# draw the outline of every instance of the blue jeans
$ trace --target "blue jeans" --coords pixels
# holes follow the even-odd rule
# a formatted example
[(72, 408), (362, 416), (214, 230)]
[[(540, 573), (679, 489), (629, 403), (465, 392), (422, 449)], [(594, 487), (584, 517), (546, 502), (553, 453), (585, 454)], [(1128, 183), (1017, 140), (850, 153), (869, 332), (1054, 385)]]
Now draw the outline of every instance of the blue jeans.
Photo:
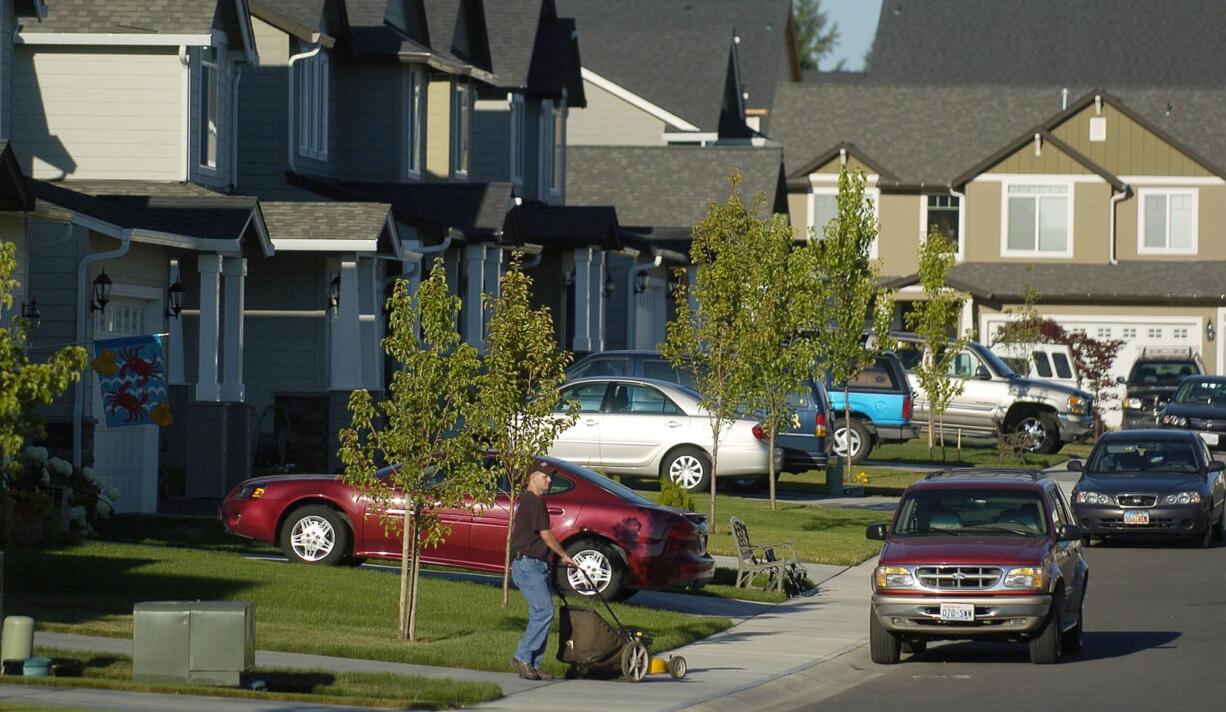
[(529, 605), (529, 617), (525, 632), (516, 649), (514, 656), (520, 661), (538, 669), (546, 648), (547, 637), (554, 614), (552, 591), (548, 577), (548, 566), (546, 562), (530, 558), (520, 558), (511, 563), (511, 576), (514, 583), (520, 590)]

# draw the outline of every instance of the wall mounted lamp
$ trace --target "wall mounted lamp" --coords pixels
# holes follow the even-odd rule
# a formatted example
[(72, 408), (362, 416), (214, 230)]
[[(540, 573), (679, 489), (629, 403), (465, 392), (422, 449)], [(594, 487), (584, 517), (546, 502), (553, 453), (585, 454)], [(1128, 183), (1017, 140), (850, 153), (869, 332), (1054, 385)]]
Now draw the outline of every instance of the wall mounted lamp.
[(338, 308), (340, 295), (341, 279), (339, 273), (332, 278), (329, 284), (329, 307), (334, 313)]
[(38, 328), (41, 322), (41, 313), (38, 304), (36, 300), (31, 299), (29, 303), (23, 302), (21, 306), (21, 316), (26, 322), (31, 330)]
[(103, 311), (109, 302), (112, 286), (112, 281), (103, 270), (93, 281), (93, 298), (90, 305), (90, 311)]
[(1205, 331), (1205, 336), (1208, 341), (1214, 341), (1216, 336), (1216, 329), (1214, 321), (1210, 320), (1206, 322)]
[(168, 297), (167, 301), (168, 305), (166, 312), (166, 317), (176, 318), (181, 314), (183, 299), (185, 293), (185, 289), (180, 281), (176, 280), (168, 289)]

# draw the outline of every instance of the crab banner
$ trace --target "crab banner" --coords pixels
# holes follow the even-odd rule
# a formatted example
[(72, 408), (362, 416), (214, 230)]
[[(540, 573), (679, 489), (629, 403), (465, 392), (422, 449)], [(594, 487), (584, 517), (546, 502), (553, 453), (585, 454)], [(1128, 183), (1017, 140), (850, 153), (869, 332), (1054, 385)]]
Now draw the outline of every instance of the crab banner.
[(107, 427), (131, 425), (156, 424), (164, 428), (171, 424), (162, 347), (159, 337), (151, 335), (99, 340), (94, 342), (94, 359), (91, 364), (98, 377)]

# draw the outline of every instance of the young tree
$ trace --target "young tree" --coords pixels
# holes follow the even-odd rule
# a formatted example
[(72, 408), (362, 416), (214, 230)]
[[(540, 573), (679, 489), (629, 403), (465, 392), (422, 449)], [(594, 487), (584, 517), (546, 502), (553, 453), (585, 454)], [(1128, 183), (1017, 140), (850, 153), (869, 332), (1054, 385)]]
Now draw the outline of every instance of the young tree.
[[(556, 437), (577, 421), (578, 403), (573, 401), (558, 408), (560, 397), (559, 387), (565, 380), (565, 369), (572, 355), (558, 347), (550, 312), (547, 307), (534, 308), (531, 303), (532, 278), (522, 271), (522, 252), (512, 256), (508, 271), (501, 277), (499, 296), (486, 298), (490, 312), (483, 372), (478, 380), (480, 419), (489, 428), (486, 439), (508, 481), (509, 511), (513, 513), (518, 494), (525, 488), (536, 458), (547, 451)], [(508, 525), (504, 553), (504, 569), (501, 605), (507, 607), (510, 569), (510, 529)]]
[[(832, 382), (844, 384), (844, 404), (843, 425), (849, 439), (851, 418), (848, 382), (854, 379), (882, 354), (893, 347), (889, 334), (894, 306), (894, 293), (880, 288), (878, 270), (870, 258), (872, 245), (877, 238), (877, 225), (872, 204), (865, 196), (865, 179), (861, 171), (851, 175), (844, 168), (839, 175), (836, 217), (826, 225), (823, 240), (810, 239), (805, 249), (815, 253), (811, 259), (816, 268), (815, 297), (811, 302), (807, 321), (816, 335), (816, 352), (825, 368), (830, 371)], [(845, 455), (842, 481), (851, 480), (851, 458)], [(842, 482), (828, 476), (828, 490), (841, 492)], [(866, 340), (863, 333), (870, 322), (873, 327), (873, 338)]]
[[(493, 489), (489, 472), (483, 468), (472, 405), (480, 362), (475, 348), (464, 343), (455, 327), (461, 301), (449, 293), (442, 260), (436, 260), (428, 279), (422, 282), (415, 297), (409, 293), (408, 281), (398, 280), (389, 301), (389, 334), (383, 341), (384, 350), (401, 365), (393, 374), (387, 398), (376, 403), (366, 389), (356, 390), (350, 397), (351, 426), (341, 429), (339, 457), (345, 466), (343, 480), (361, 490), (384, 513), (403, 508), (403, 516), (381, 515), (384, 528), (402, 533), (401, 572), (398, 638), (414, 641), (422, 546), (438, 546), (451, 532), (438, 513), (443, 508), (474, 506), (492, 500)], [(389, 463), (393, 466), (380, 477), (379, 463)]]
[(950, 370), (955, 358), (965, 349), (970, 339), (969, 334), (964, 334), (951, 342), (948, 331), (956, 325), (965, 297), (946, 286), (946, 279), (955, 260), (957, 245), (934, 225), (919, 249), (919, 278), (926, 299), (916, 303), (915, 310), (907, 314), (907, 326), (923, 339), (925, 355), (915, 369), (916, 375), (927, 396), (929, 405), (928, 426), (928, 449), (930, 461), (933, 457), (934, 425), (940, 430), (943, 460), (945, 454), (943, 425), (943, 415), (953, 397), (961, 393), (964, 385), (961, 380), (951, 378)]
[[(802, 69), (817, 70), (821, 61), (833, 51), (839, 40), (839, 31), (836, 24), (829, 22), (828, 14), (821, 9), (821, 0), (793, 0), (793, 7), (797, 49)], [(834, 69), (842, 69), (844, 63), (840, 62)]]
[[(694, 284), (687, 287), (685, 270), (678, 269), (679, 285), (675, 291), (676, 318), (667, 324), (667, 337), (660, 351), (675, 367), (689, 371), (692, 375), (695, 389), (701, 394), (700, 404), (707, 413), (712, 435), (712, 447), (709, 477), (710, 507), (708, 526), (713, 534), (716, 530), (716, 503), (719, 449), (720, 441), (746, 400), (750, 358), (742, 354), (750, 290), (745, 280), (746, 266), (753, 258), (743, 247), (744, 236), (754, 229), (755, 217), (745, 206), (739, 194), (741, 175), (735, 172), (730, 178), (731, 192), (725, 204), (711, 203), (706, 217), (692, 228), (691, 264), (695, 272)], [(760, 197), (756, 204), (759, 209), (765, 204)]]
[[(26, 321), (21, 315), (14, 315), (9, 326), (0, 329), (0, 464), (7, 466), (14, 463), (26, 437), (41, 432), (41, 420), (35, 413), (36, 406), (49, 404), (79, 378), (87, 362), (86, 350), (79, 346), (70, 346), (60, 349), (45, 362), (32, 363), (26, 350)], [(12, 242), (0, 241), (0, 313), (12, 313), (14, 302), (13, 293), (21, 286), (13, 274), (16, 269), (16, 247)]]

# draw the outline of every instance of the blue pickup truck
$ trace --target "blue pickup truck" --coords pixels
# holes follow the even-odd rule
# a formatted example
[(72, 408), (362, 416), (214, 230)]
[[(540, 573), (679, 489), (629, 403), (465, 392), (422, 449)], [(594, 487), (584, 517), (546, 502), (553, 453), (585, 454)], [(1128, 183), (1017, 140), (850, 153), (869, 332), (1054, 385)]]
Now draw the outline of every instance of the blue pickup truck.
[(850, 428), (844, 421), (844, 388), (842, 383), (833, 384), (827, 371), (825, 383), (833, 411), (833, 451), (840, 456), (845, 456), (850, 439), (852, 463), (858, 463), (866, 459), (874, 447), (881, 443), (902, 442), (917, 436), (911, 422), (912, 397), (904, 366), (898, 356), (891, 352), (879, 357), (873, 365), (866, 368), (848, 385), (851, 414)]

